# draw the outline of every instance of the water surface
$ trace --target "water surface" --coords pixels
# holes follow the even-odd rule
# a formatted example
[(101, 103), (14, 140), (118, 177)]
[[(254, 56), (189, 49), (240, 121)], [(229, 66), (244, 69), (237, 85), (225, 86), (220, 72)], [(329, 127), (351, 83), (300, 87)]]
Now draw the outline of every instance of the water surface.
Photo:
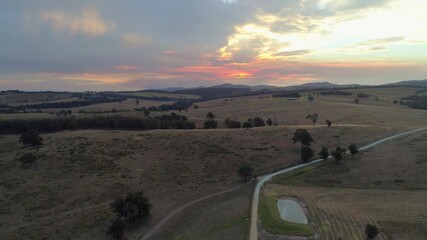
[(308, 221), (302, 208), (299, 204), (299, 203), (293, 200), (289, 199), (281, 199), (277, 201), (277, 205), (280, 215), (283, 220), (295, 223), (302, 224), (306, 224), (309, 222)]

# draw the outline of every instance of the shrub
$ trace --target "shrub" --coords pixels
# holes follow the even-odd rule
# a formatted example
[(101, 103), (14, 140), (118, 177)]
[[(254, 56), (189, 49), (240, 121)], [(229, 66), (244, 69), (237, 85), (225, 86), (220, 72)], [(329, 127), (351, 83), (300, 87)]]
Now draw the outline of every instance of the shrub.
[(31, 130), (26, 133), (22, 134), (20, 137), (19, 143), (21, 143), (26, 146), (30, 145), (31, 146), (38, 146), (42, 145), (43, 138), (39, 136), (39, 133), (35, 130)]
[(110, 206), (115, 214), (116, 213), (118, 217), (122, 217), (128, 223), (135, 223), (138, 221), (145, 222), (150, 214), (152, 205), (149, 203), (149, 199), (143, 195), (143, 191), (139, 191), (134, 193), (130, 193), (124, 198), (118, 198), (114, 200), (114, 202), (110, 204)]
[(254, 170), (252, 166), (244, 165), (240, 167), (237, 172), (240, 177), (244, 178), (245, 183), (246, 182), (248, 177), (251, 177), (253, 174)]
[(301, 159), (303, 163), (309, 162), (309, 160), (313, 157), (314, 153), (312, 149), (308, 146), (306, 146), (302, 148), (301, 153)]
[(216, 129), (218, 124), (217, 121), (213, 120), (206, 120), (204, 123), (204, 128), (207, 129)]
[(255, 117), (253, 121), (253, 125), (254, 127), (258, 127), (265, 126), (265, 120), (264, 122), (263, 118), (259, 117)]

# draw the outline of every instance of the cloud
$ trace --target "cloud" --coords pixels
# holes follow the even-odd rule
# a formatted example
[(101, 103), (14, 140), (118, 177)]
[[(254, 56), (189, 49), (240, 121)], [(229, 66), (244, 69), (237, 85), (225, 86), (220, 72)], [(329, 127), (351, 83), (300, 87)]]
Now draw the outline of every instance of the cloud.
[(292, 56), (305, 55), (310, 53), (313, 51), (307, 50), (297, 50), (293, 51), (285, 51), (279, 52), (273, 55), (278, 56)]
[(383, 45), (390, 44), (404, 41), (406, 37), (400, 36), (394, 36), (396, 37), (391, 37), (375, 39), (364, 41), (354, 44), (345, 46), (340, 49), (343, 52), (352, 52), (361, 53), (371, 51), (377, 51), (384, 50), (388, 49)]
[(138, 47), (150, 44), (151, 43), (151, 39), (145, 36), (140, 35), (135, 33), (130, 33), (132, 34), (127, 34), (123, 35), (121, 39), (123, 44), (130, 47)]
[(138, 66), (126, 65), (119, 65), (114, 68), (114, 69), (122, 71), (130, 71), (135, 70), (140, 68)]
[(80, 34), (92, 37), (103, 35), (115, 28), (114, 27), (114, 24), (110, 24), (103, 20), (96, 9), (92, 6), (88, 6), (83, 9), (80, 15), (74, 15), (68, 14), (63, 11), (47, 11), (41, 14), (42, 20), (47, 23), (52, 27), (54, 31), (60, 32), (64, 31), (68, 32), (72, 36)]

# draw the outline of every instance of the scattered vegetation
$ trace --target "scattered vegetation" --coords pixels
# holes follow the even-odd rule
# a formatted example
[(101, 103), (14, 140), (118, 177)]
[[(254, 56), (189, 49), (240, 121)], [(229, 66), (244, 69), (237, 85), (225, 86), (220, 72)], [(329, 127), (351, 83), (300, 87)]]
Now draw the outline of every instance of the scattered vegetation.
[(326, 121), (325, 121), (329, 129), (331, 127), (332, 123), (333, 122), (327, 119)]
[(301, 96), (301, 94), (297, 92), (291, 93), (284, 92), (286, 93), (282, 93), (274, 94), (273, 97), (291, 98), (300, 98)]
[(244, 165), (240, 167), (237, 172), (239, 177), (244, 178), (244, 182), (246, 182), (249, 177), (253, 176), (254, 168), (252, 166), (246, 165)]
[(169, 115), (165, 115), (146, 118), (142, 118), (130, 116), (99, 116), (91, 118), (77, 118), (73, 117), (69, 118), (45, 119), (19, 120), (0, 120), (0, 134), (14, 134), (27, 133), (22, 135), (20, 141), (26, 145), (37, 145), (38, 141), (33, 131), (27, 132), (31, 129), (36, 129), (40, 132), (52, 132), (65, 130), (88, 129), (112, 129), (135, 130), (169, 129), (195, 129), (195, 123), (187, 121), (187, 117), (172, 113)]
[(321, 95), (332, 95), (345, 96), (352, 95), (353, 93), (345, 91), (336, 90), (332, 90), (330, 91), (320, 92)]

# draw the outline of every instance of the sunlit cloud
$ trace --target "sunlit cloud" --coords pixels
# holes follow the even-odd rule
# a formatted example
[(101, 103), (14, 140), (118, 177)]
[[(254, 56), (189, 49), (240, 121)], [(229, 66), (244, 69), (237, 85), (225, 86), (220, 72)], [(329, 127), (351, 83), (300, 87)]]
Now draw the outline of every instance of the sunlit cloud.
[(116, 70), (125, 71), (130, 71), (135, 70), (140, 68), (138, 66), (126, 65), (119, 65), (115, 67)]
[(77, 15), (69, 14), (64, 11), (47, 11), (41, 14), (42, 19), (47, 23), (57, 32), (66, 31), (72, 36), (79, 34), (90, 36), (92, 37), (102, 35), (115, 28), (113, 23), (108, 23), (102, 19), (95, 7), (89, 6), (83, 9), (81, 14)]

